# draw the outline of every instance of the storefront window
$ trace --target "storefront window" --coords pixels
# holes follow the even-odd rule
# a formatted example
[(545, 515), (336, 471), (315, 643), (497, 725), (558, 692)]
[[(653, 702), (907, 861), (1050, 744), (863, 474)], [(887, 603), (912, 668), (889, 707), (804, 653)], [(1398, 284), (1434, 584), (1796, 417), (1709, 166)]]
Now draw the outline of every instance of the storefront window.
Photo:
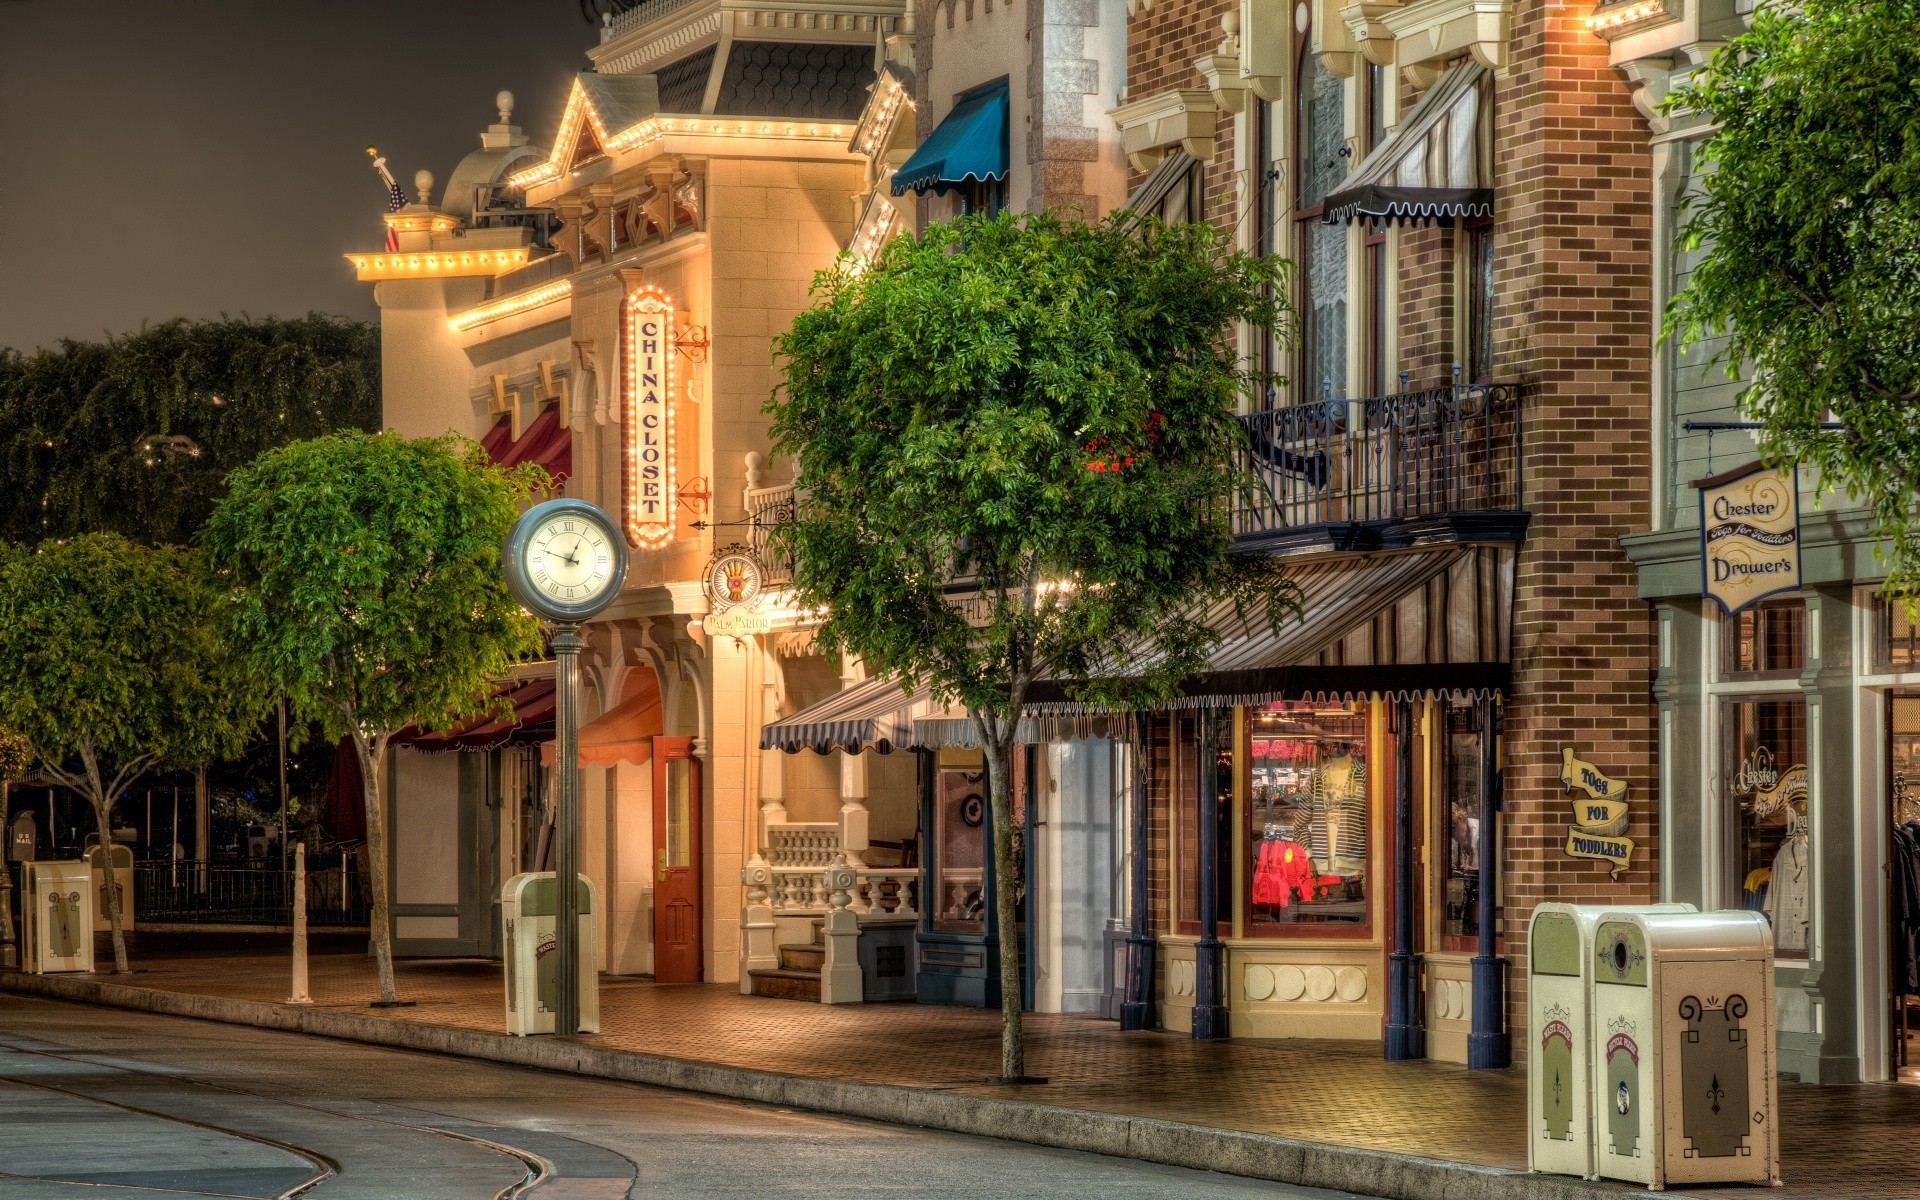
[(1217, 839), (1216, 867), (1214, 873), (1217, 936), (1228, 934), (1232, 917), (1231, 818), (1232, 792), (1232, 751), (1229, 722), (1222, 718), (1216, 728), (1212, 771), (1204, 789), (1193, 786), (1202, 721), (1186, 720), (1179, 722), (1181, 734), (1177, 777), (1182, 781), (1180, 813), (1181, 932), (1194, 935), (1200, 933), (1200, 839), (1198, 798), (1203, 790), (1215, 807)]
[(1807, 816), (1808, 776), (1806, 764), (1807, 730), (1804, 698), (1795, 696), (1723, 701), (1722, 785), (1732, 812), (1733, 855), (1730, 881), (1736, 906), (1766, 913), (1773, 927), (1776, 953), (1789, 957), (1805, 956), (1808, 946), (1810, 869)]
[(1249, 934), (1270, 935), (1299, 926), (1362, 925), (1367, 920), (1370, 816), (1367, 751), (1367, 724), (1364, 710), (1282, 702), (1254, 712), (1249, 737)]
[(1791, 674), (1801, 671), (1805, 658), (1805, 608), (1803, 600), (1791, 599), (1754, 605), (1722, 619), (1722, 669), (1724, 677), (1744, 677)]
[(1890, 743), (1890, 783), (1895, 824), (1902, 826), (1920, 824), (1920, 695), (1901, 694), (1891, 698)]
[(1480, 799), (1480, 748), (1475, 713), (1471, 707), (1449, 705), (1445, 710), (1445, 763), (1446, 797), (1444, 842), (1446, 849), (1444, 935), (1450, 938), (1477, 938), (1479, 931), (1479, 873), (1482, 842)]
[(984, 931), (985, 902), (983, 887), (985, 824), (988, 819), (987, 779), (983, 770), (945, 767), (938, 770), (935, 798), (935, 817), (938, 845), (935, 929), (978, 933)]

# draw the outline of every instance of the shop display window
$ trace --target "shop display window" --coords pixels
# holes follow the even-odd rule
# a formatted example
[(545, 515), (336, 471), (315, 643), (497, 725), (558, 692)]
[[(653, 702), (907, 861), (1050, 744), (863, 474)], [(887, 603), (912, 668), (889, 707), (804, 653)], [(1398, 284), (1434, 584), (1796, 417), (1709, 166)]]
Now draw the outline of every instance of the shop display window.
[[(1197, 718), (1179, 721), (1180, 735), (1176, 776), (1180, 781), (1179, 859), (1182, 882), (1180, 932), (1191, 935), (1200, 933), (1199, 810), (1198, 799), (1203, 788), (1194, 786), (1193, 779), (1202, 724)], [(1232, 751), (1230, 722), (1223, 720), (1217, 725), (1211, 778), (1205, 781), (1206, 794), (1215, 807), (1218, 836), (1215, 873), (1216, 936), (1225, 936), (1231, 932), (1232, 906)]]
[(1795, 674), (1804, 667), (1806, 614), (1804, 602), (1796, 599), (1758, 603), (1722, 619), (1722, 674), (1724, 678), (1735, 678)]
[(1772, 924), (1776, 954), (1790, 959), (1807, 955), (1811, 875), (1807, 818), (1808, 774), (1806, 765), (1807, 723), (1803, 697), (1732, 698), (1722, 702), (1722, 784), (1731, 812), (1732, 847), (1730, 885), (1734, 906), (1765, 913)]
[(1365, 709), (1282, 702), (1255, 711), (1250, 721), (1248, 813), (1249, 882), (1248, 934), (1269, 936), (1300, 927), (1315, 928), (1365, 926), (1369, 900), (1371, 814), (1366, 713)]
[(1445, 848), (1444, 897), (1444, 937), (1462, 941), (1448, 944), (1449, 949), (1465, 949), (1467, 940), (1479, 937), (1480, 858), (1483, 842), (1480, 805), (1480, 743), (1475, 710), (1467, 705), (1449, 705), (1444, 709), (1445, 731), (1443, 771), (1445, 782), (1442, 841)]
[(1890, 700), (1890, 767), (1889, 778), (1895, 825), (1920, 825), (1920, 695), (1898, 694)]
[(985, 770), (943, 767), (938, 772), (934, 802), (938, 851), (934, 929), (947, 931), (981, 933), (985, 930), (984, 859), (989, 811)]

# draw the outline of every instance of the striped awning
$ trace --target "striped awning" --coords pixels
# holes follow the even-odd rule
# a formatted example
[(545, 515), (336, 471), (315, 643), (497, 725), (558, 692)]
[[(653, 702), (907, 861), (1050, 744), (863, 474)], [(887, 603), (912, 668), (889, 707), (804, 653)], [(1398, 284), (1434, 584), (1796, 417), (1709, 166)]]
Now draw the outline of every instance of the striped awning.
[(911, 747), (914, 742), (914, 723), (916, 716), (932, 714), (937, 708), (926, 688), (910, 693), (893, 678), (874, 678), (843, 690), (800, 711), (762, 726), (761, 749), (777, 749), (792, 753), (809, 749), (823, 754), (836, 750), (858, 751), (872, 748), (883, 753)]
[(1486, 68), (1470, 58), (1453, 66), (1431, 85), (1410, 113), (1358, 166), (1338, 190), (1325, 198), (1323, 220), (1332, 225), (1357, 220), (1452, 224), (1455, 220), (1492, 217), (1495, 193), (1489, 184), (1484, 129)]

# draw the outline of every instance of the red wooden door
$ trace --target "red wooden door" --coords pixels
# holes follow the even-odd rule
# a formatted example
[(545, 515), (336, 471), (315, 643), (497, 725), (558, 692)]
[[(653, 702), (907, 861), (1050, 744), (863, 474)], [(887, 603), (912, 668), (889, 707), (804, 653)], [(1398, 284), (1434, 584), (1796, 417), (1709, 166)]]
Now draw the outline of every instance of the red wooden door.
[(654, 942), (654, 975), (657, 982), (699, 982), (702, 978), (702, 785), (699, 760), (692, 756), (690, 737), (657, 735), (653, 739), (653, 820), (655, 855)]

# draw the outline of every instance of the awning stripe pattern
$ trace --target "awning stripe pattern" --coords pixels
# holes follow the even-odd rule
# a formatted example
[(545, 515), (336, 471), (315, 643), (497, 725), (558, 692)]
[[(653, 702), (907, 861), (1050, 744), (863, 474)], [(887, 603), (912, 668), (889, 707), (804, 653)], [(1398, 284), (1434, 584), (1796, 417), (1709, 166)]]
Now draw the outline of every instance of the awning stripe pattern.
[(1455, 220), (1492, 217), (1494, 195), (1487, 181), (1482, 130), (1485, 66), (1468, 59), (1446, 70), (1389, 136), (1360, 163), (1339, 190), (1326, 197), (1323, 218), (1329, 224), (1349, 223), (1357, 219), (1449, 223)]
[(1162, 158), (1122, 206), (1131, 211), (1135, 221), (1149, 214), (1158, 214), (1163, 204), (1176, 188), (1184, 183), (1187, 173), (1197, 165), (1197, 160), (1184, 149), (1176, 149)]
[(896, 196), (910, 190), (943, 194), (955, 186), (1008, 176), (1008, 93), (1005, 81), (963, 96), (891, 180), (891, 191)]

